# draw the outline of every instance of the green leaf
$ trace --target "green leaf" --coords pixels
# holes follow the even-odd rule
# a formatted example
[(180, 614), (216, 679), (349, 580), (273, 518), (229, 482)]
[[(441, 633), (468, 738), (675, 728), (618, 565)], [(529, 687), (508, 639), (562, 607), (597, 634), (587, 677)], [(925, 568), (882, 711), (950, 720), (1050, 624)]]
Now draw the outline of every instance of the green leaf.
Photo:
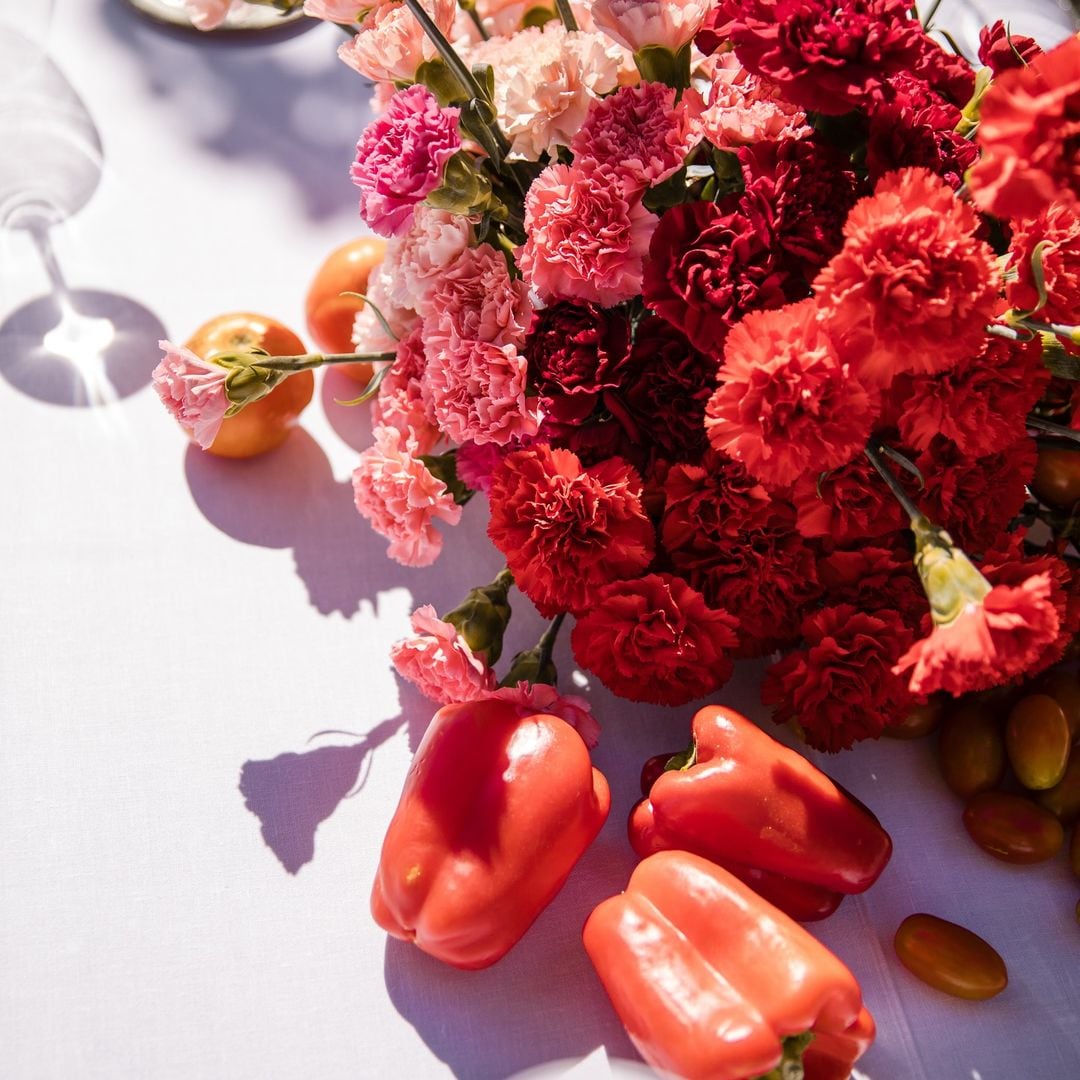
[(522, 24), (523, 27), (542, 27), (547, 23), (558, 18), (553, 9), (542, 6), (536, 6), (528, 10), (523, 17)]
[(459, 105), (467, 101), (470, 96), (453, 72), (441, 58), (436, 57), (421, 64), (416, 73), (416, 81), (426, 86), (437, 98), (441, 106)]
[(663, 46), (655, 45), (648, 45), (634, 53), (634, 60), (643, 79), (652, 82), (661, 82), (680, 91), (690, 87), (690, 42), (676, 53)]

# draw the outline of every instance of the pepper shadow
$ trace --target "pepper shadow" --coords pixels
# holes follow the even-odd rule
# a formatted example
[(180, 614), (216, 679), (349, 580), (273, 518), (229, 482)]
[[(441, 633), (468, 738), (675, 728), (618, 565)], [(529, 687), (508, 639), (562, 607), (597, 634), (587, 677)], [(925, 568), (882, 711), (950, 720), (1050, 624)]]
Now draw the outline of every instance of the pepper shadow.
[(292, 548), (297, 574), (305, 582), (311, 604), (322, 614), (338, 612), (350, 619), (366, 599), (374, 603), (379, 592), (413, 583), (409, 571), (386, 558), (386, 544), (356, 512), (350, 483), (337, 482), (325, 453), (308, 433), (298, 427), (278, 450), (245, 460), (223, 460), (189, 445), (185, 460), (185, 474), (194, 501), (207, 520), (228, 535), (244, 543), (275, 549)]
[(584, 854), (561, 891), (509, 953), (490, 969), (463, 972), (432, 958), (411, 944), (388, 936), (384, 956), (384, 977), (390, 1000), (435, 1055), (457, 1075), (475, 1080), (502, 1080), (523, 1070), (560, 1059), (580, 1059), (603, 1043), (610, 1057), (637, 1060), (637, 1055), (608, 1000), (581, 944), (581, 928), (590, 911), (602, 900), (622, 890), (635, 860), (626, 843), (602, 835)]
[[(355, 209), (355, 190), (347, 174), (358, 136), (371, 119), (371, 85), (337, 58), (335, 50), (344, 37), (336, 28), (308, 18), (281, 28), (255, 33), (198, 33), (167, 27), (149, 20), (120, 0), (101, 0), (102, 18), (109, 29), (142, 64), (148, 90), (165, 104), (164, 121), (177, 138), (186, 138), (224, 159), (245, 159), (274, 170), (290, 181), (294, 196), (309, 220), (323, 220)], [(292, 40), (299, 34), (317, 36), (325, 46), (325, 62), (312, 71), (307, 48), (297, 51)]]
[(330, 817), (342, 800), (362, 788), (368, 776), (374, 751), (398, 731), (405, 721), (402, 716), (380, 723), (355, 744), (320, 747), (299, 753), (287, 752), (268, 760), (248, 760), (241, 768), (239, 787), (247, 808), (260, 820), (262, 838), (287, 872), (294, 875), (314, 857), (316, 832), (320, 824)]

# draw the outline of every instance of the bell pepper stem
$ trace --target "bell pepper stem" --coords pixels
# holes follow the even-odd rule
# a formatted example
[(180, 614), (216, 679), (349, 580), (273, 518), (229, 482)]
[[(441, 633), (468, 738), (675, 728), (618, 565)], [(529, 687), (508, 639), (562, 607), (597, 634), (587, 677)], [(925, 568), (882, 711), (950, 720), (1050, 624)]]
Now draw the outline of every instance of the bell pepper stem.
[(769, 1072), (758, 1077), (753, 1080), (804, 1080), (805, 1074), (803, 1063), (803, 1054), (814, 1037), (812, 1032), (805, 1032), (800, 1034), (787, 1036), (782, 1039), (782, 1056), (780, 1062)]

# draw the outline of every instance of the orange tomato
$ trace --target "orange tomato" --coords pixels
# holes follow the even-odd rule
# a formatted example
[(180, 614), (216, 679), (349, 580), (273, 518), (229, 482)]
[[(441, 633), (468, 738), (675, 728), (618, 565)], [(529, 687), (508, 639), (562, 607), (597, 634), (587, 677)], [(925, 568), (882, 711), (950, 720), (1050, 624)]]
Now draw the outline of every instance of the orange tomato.
[[(246, 406), (237, 415), (225, 419), (208, 452), (218, 456), (230, 458), (247, 458), (270, 451), (281, 445), (296, 425), (299, 416), (313, 396), (314, 376), (310, 370), (288, 376), (269, 395)], [(248, 312), (219, 315), (198, 328), (185, 345), (204, 360), (225, 353), (245, 352), (261, 349), (274, 356), (303, 355), (307, 350), (298, 336), (277, 320)]]
[(914, 914), (905, 919), (895, 935), (894, 946), (897, 955), (906, 968), (928, 985), (956, 997), (971, 1000), (985, 1000), (998, 994), (1006, 988), (1008, 980), (1006, 967), (1000, 955), (984, 940), (966, 928), (929, 914)]
[(1069, 511), (1080, 499), (1080, 451), (1059, 447), (1049, 447), (1039, 450), (1035, 472), (1031, 486), (1037, 497), (1046, 504)]
[[(371, 235), (354, 239), (331, 252), (314, 275), (306, 297), (306, 321), (309, 334), (319, 349), (327, 353), (347, 353), (353, 351), (352, 332), (355, 316), (364, 306), (363, 301), (354, 296), (342, 296), (346, 292), (366, 293), (371, 271), (383, 261), (386, 248), (385, 240)], [(366, 384), (372, 376), (372, 365), (365, 363), (339, 365), (339, 369), (358, 382)]]

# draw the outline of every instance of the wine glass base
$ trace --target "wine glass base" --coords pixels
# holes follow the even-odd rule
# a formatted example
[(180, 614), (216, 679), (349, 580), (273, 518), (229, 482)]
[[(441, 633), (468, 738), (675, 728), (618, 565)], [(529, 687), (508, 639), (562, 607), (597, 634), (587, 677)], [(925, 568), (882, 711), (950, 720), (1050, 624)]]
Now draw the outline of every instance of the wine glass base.
[[(283, 14), (271, 7), (247, 5), (229, 14), (218, 29), (224, 31), (256, 31), (273, 29), (294, 22), (305, 17), (301, 9), (288, 14)], [(169, 25), (194, 29), (182, 0), (127, 0), (133, 7), (153, 19)]]

